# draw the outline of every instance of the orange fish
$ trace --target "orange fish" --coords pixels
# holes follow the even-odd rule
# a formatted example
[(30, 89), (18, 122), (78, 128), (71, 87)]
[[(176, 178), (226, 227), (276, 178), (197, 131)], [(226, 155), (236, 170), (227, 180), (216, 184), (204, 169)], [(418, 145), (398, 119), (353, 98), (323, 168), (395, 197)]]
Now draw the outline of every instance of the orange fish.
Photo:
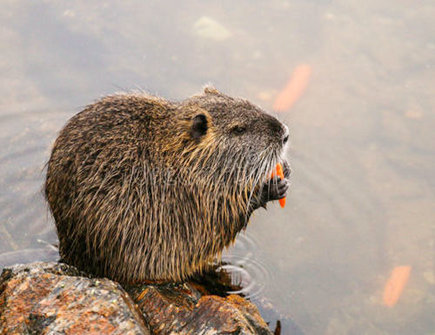
[[(271, 177), (272, 178), (276, 175), (279, 177), (283, 180), (284, 180), (284, 176), (283, 169), (281, 163), (277, 163), (274, 173), (273, 171)], [(285, 207), (286, 201), (286, 197), (283, 197), (285, 198), (279, 199), (280, 206), (283, 208)]]
[(273, 105), (273, 110), (280, 112), (287, 110), (299, 99), (305, 90), (308, 84), (311, 73), (311, 67), (306, 64), (301, 64), (296, 67), (286, 86), (283, 89), (278, 95)]
[(393, 270), (385, 286), (383, 297), (383, 304), (389, 307), (393, 307), (398, 301), (409, 279), (411, 271), (411, 266), (396, 266)]

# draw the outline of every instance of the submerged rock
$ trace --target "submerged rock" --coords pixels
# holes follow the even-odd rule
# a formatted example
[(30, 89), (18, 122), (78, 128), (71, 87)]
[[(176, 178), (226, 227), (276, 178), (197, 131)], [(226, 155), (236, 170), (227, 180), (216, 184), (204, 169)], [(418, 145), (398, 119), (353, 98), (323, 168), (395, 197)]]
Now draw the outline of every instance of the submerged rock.
[(146, 285), (128, 288), (130, 295), (118, 284), (108, 279), (90, 278), (73, 267), (60, 263), (47, 263), (39, 262), (26, 265), (17, 265), (3, 270), (0, 280), (0, 334), (35, 333), (42, 334), (49, 333), (80, 334), (85, 333), (110, 334), (272, 334), (254, 304), (237, 295), (223, 297), (207, 294), (204, 288), (194, 283), (155, 285)]
[(194, 24), (194, 30), (197, 35), (207, 39), (209, 39), (217, 41), (221, 41), (225, 40), (231, 36), (231, 32), (225, 28), (222, 24), (212, 18), (205, 16), (200, 17)]

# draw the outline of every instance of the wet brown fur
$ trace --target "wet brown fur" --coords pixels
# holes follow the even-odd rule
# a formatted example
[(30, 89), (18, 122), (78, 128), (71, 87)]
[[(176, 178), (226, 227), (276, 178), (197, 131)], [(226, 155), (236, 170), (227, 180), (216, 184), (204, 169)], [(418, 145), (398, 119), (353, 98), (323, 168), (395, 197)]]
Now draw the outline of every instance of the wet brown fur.
[(245, 228), (253, 210), (266, 204), (261, 198), (261, 190), (275, 164), (282, 160), (283, 144), (282, 139), (288, 130), (279, 121), (245, 100), (232, 98), (212, 88), (206, 88), (204, 93), (177, 103), (141, 93), (108, 96), (88, 106), (70, 120), (62, 130), (54, 145), (48, 166), (45, 188), (46, 196), (56, 223), (61, 256), (64, 261), (96, 275), (109, 277), (123, 283), (138, 283), (146, 280), (167, 281), (181, 281), (194, 273), (203, 271), (235, 238), (238, 232)]

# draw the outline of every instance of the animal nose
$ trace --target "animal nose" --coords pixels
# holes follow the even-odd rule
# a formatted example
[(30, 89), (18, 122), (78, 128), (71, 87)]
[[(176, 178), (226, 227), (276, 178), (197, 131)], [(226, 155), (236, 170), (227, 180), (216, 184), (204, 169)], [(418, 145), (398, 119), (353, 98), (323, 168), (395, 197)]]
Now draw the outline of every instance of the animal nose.
[(288, 142), (289, 136), (289, 131), (287, 126), (285, 124), (284, 126), (284, 131), (282, 141), (283, 145), (284, 145)]
[(284, 145), (288, 142), (289, 136), (290, 135), (285, 135), (283, 139), (283, 145)]

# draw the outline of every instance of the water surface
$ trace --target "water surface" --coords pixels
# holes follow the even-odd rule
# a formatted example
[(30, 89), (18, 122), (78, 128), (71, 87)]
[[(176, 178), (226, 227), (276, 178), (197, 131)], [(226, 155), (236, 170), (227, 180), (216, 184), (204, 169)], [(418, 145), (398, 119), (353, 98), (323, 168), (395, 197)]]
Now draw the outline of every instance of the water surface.
[[(224, 268), (234, 273), (234, 281), (244, 285), (243, 292), (258, 304), (267, 321), (273, 325), (279, 317), (283, 323), (283, 333), (293, 331), (305, 334), (432, 334), (435, 330), (435, 269), (435, 135), (435, 70), (435, 6), (432, 2), (331, 0), (186, 2), (166, 1), (61, 2), (47, 1), (3, 1), (0, 7), (1, 82), (0, 119), (0, 261), (10, 262), (57, 258), (49, 245), (57, 242), (53, 223), (41, 193), (46, 162), (54, 139), (65, 121), (100, 96), (118, 91), (139, 88), (172, 99), (182, 99), (198, 92), (204, 84), (211, 83), (226, 93), (245, 97), (272, 112), (273, 101), (298, 65), (308, 63), (312, 72), (308, 86), (301, 98), (289, 110), (275, 114), (290, 126), (291, 133), (290, 161), (293, 169), (291, 190), (284, 211), (275, 203), (255, 214), (246, 232), (224, 258), (232, 264)], [(412, 266), (410, 279), (396, 305), (390, 308), (383, 305), (382, 296), (385, 284), (393, 268), (400, 265)]]

